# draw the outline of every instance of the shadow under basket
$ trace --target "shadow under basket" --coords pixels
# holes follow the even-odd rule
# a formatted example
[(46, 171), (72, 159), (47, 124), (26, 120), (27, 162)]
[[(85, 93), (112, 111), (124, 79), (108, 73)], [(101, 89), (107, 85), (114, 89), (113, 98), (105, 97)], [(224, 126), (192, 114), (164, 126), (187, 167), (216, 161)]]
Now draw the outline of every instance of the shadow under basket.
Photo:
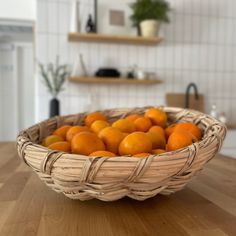
[[(31, 167), (48, 186), (57, 192), (61, 192), (71, 199), (89, 200), (95, 198), (105, 201), (113, 201), (127, 196), (137, 200), (144, 200), (159, 194), (171, 194), (183, 188), (190, 180), (194, 176), (199, 172), (208, 161), (214, 157), (221, 147), (226, 134), (226, 129), (225, 125), (208, 115), (192, 110), (168, 107), (161, 107), (167, 113), (169, 122), (192, 122), (198, 125), (202, 131), (203, 135), (202, 140), (182, 149), (157, 155), (152, 155), (146, 158), (138, 158), (126, 156), (112, 157), (90, 157), (74, 154), (69, 154), (57, 151), (50, 150), (40, 145), (43, 139), (50, 134), (57, 128), (65, 124), (72, 125), (79, 125), (83, 124), (86, 113), (52, 118), (33, 126), (28, 129), (21, 132), (17, 139), (17, 147), (19, 155), (26, 164)], [(125, 109), (114, 109), (101, 111), (107, 118), (111, 122), (134, 113), (143, 114), (149, 107)]]

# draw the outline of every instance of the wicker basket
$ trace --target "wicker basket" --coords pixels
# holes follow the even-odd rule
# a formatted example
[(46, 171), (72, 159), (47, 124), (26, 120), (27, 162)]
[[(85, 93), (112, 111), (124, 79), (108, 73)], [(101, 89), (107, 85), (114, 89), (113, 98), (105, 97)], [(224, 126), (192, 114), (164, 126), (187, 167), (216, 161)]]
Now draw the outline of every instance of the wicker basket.
[[(209, 160), (213, 158), (220, 148), (225, 137), (226, 133), (226, 127), (221, 123), (212, 117), (196, 111), (177, 108), (163, 107), (163, 109), (168, 115), (169, 122), (186, 121), (191, 121), (198, 125), (202, 130), (204, 135), (202, 140), (187, 147), (173, 152), (169, 152), (158, 155), (153, 155), (146, 158), (137, 158), (125, 156), (121, 157), (89, 157), (81, 155), (69, 154), (50, 150), (40, 145), (44, 137), (50, 134), (58, 127), (65, 124), (74, 125), (83, 123), (86, 113), (52, 118), (35, 125), (28, 129), (20, 133), (17, 139), (17, 146), (19, 155), (24, 161), (28, 165), (32, 168), (47, 185), (56, 191), (64, 193), (68, 198), (84, 200), (95, 198), (105, 201), (113, 201), (127, 196), (137, 200), (144, 200), (159, 194), (169, 194), (177, 191), (183, 188), (192, 177), (198, 173)], [(134, 113), (143, 114), (148, 107), (143, 108), (103, 110), (102, 113), (107, 116), (110, 122)]]

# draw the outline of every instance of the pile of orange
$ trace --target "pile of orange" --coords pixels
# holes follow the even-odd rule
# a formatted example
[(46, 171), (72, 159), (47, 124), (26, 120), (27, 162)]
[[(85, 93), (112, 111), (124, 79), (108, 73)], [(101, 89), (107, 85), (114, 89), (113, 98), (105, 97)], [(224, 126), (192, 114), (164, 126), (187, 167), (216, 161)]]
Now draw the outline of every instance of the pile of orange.
[(71, 126), (65, 125), (57, 129), (49, 136), (44, 139), (42, 144), (50, 149), (64, 152), (89, 156), (107, 156), (111, 157), (116, 156), (123, 156), (127, 155), (137, 157), (146, 157), (153, 154), (159, 154), (180, 149), (192, 144), (192, 143), (200, 140), (202, 136), (202, 132), (198, 126), (189, 122), (182, 123), (168, 124), (167, 115), (165, 112), (157, 108), (150, 108), (143, 114), (145, 115), (133, 114), (128, 116), (123, 119), (119, 119), (112, 123), (108, 122), (106, 117), (102, 113), (98, 112), (91, 113), (87, 115), (84, 121), (84, 125)]

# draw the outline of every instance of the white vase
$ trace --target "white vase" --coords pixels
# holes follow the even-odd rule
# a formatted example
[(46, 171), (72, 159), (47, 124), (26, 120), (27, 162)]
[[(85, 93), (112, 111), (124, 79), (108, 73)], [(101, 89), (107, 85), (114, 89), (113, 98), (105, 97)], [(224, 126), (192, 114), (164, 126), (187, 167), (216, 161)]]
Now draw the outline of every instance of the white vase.
[(80, 28), (79, 11), (79, 2), (78, 0), (74, 0), (72, 1), (71, 10), (71, 15), (70, 28), (70, 32), (80, 32)]
[(136, 71), (136, 78), (139, 80), (143, 80), (147, 79), (147, 75), (146, 74), (143, 70), (139, 69)]
[(156, 20), (145, 20), (140, 23), (141, 33), (141, 35), (144, 37), (157, 37), (158, 35), (159, 30), (160, 26), (160, 23)]

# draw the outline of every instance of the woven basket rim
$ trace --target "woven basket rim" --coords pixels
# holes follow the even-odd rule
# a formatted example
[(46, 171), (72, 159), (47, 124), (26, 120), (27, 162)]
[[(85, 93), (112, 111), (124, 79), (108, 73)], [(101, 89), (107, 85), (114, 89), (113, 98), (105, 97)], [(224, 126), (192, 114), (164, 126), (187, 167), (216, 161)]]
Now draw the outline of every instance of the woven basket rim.
[[(109, 108), (111, 109), (97, 110), (89, 112), (76, 113), (68, 115), (58, 116), (54, 116), (56, 117), (49, 118), (31, 126), (28, 128), (21, 131), (17, 137), (17, 139), (22, 138), (26, 139), (27, 143), (27, 147), (33, 145), (35, 149), (36, 148), (42, 149), (48, 152), (52, 152), (57, 153), (64, 154), (72, 156), (78, 156), (85, 159), (104, 158), (103, 156), (88, 156), (80, 154), (75, 154), (52, 150), (37, 143), (32, 142), (28, 136), (27, 138), (27, 131), (39, 125), (58, 118), (59, 117), (65, 118), (77, 115), (84, 114), (88, 114), (92, 112), (104, 112), (114, 110), (133, 110), (133, 108)], [(127, 160), (134, 159), (139, 160), (145, 158), (160, 158), (175, 154), (181, 153), (187, 151), (196, 144), (201, 145), (208, 137), (207, 135), (203, 134), (202, 139), (192, 144), (180, 149), (174, 151), (170, 151), (160, 154), (150, 154), (149, 156), (145, 157), (135, 157), (131, 155), (127, 155), (111, 157), (106, 157), (107, 159), (111, 158), (115, 160), (117, 158), (126, 158)], [(226, 128), (225, 124), (224, 124), (218, 120), (211, 116), (195, 110), (176, 107), (160, 106), (156, 106), (158, 108), (164, 109), (165, 111), (174, 109), (177, 112), (185, 111), (188, 112), (193, 112), (200, 115), (204, 116), (204, 118), (208, 118), (212, 120), (214, 120), (214, 125), (219, 125)], [(147, 109), (155, 106), (147, 106), (145, 107), (136, 107), (139, 109)]]

